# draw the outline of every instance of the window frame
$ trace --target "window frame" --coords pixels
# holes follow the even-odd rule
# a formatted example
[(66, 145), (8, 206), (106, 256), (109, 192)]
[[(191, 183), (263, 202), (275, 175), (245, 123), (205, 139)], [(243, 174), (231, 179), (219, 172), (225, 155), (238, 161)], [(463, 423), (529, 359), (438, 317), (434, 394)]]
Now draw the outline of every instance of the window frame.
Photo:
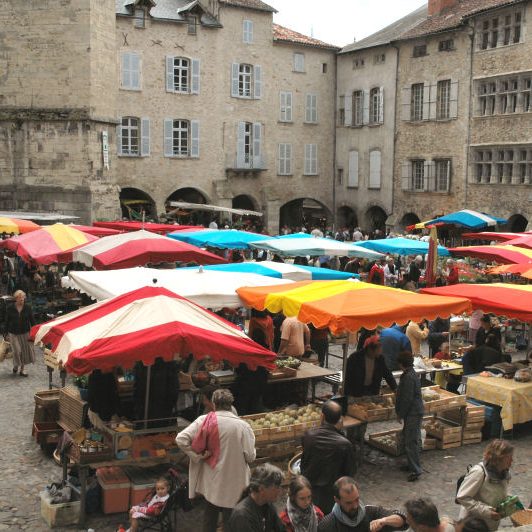
[[(424, 192), (426, 189), (426, 182), (427, 176), (425, 176), (426, 159), (410, 159), (411, 169), (411, 190), (414, 192)], [(421, 168), (421, 173), (417, 172)]]
[(372, 87), (369, 92), (369, 125), (375, 125), (380, 124), (381, 110), (381, 87)]
[(304, 122), (308, 124), (318, 124), (318, 95), (315, 93), (305, 93), (305, 118)]
[[(120, 131), (120, 138), (121, 146), (119, 154), (120, 156), (131, 157), (140, 157), (141, 153), (141, 118), (133, 116), (121, 117)], [(137, 131), (136, 143), (137, 141), (136, 152), (132, 147), (132, 137), (131, 132)], [(137, 121), (136, 125), (131, 124), (132, 121)], [(127, 145), (125, 149), (124, 142), (125, 138)], [(124, 124), (124, 120), (129, 123)], [(123, 134), (127, 131), (127, 135)]]
[(437, 94), (436, 95), (436, 120), (447, 120), (451, 118), (451, 93), (452, 79), (446, 79), (444, 80), (438, 80), (436, 87)]
[(243, 29), (242, 42), (245, 44), (253, 44), (254, 40), (254, 28), (253, 21), (248, 19), (244, 19), (243, 22)]
[[(279, 121), (285, 123), (289, 123), (293, 122), (293, 93), (290, 91), (280, 91), (280, 112)], [(284, 98), (284, 103), (282, 102)]]
[[(144, 8), (136, 6), (134, 10), (134, 28), (139, 29), (145, 29), (146, 25), (146, 11)], [(139, 13), (143, 14), (139, 17), (138, 15)]]
[(427, 49), (427, 45), (426, 43), (424, 44), (413, 45), (412, 57), (415, 58), (425, 57), (425, 56), (429, 55)]
[(364, 124), (363, 120), (364, 116), (364, 90), (355, 90), (352, 94), (352, 127), (360, 127)]
[(523, 41), (523, 15), (524, 11), (523, 8), (518, 7), (504, 10), (497, 15), (486, 16), (480, 19), (476, 22), (477, 43), (475, 48), (477, 52), (486, 51), (522, 43)]
[(317, 144), (313, 143), (304, 144), (304, 170), (303, 174), (306, 176), (314, 176), (318, 175), (318, 153)]
[(197, 15), (188, 15), (187, 18), (187, 34), (190, 35), (197, 35), (198, 18)]
[(424, 112), (424, 97), (425, 83), (415, 83), (411, 85), (411, 95), (410, 118), (410, 122), (420, 122), (425, 119)]
[[(191, 147), (191, 133), (190, 120), (178, 118), (179, 119), (172, 119), (172, 156), (178, 158), (186, 158), (190, 157)], [(184, 150), (182, 146), (183, 142), (182, 133), (186, 132), (185, 141), (186, 145)], [(176, 150), (176, 141), (178, 145)], [(176, 132), (178, 134), (176, 140)], [(185, 127), (182, 127), (184, 123)]]
[[(120, 57), (120, 66), (121, 70), (120, 75), (120, 90), (138, 91), (142, 91), (142, 83), (141, 79), (142, 65), (141, 56), (138, 52), (128, 51), (122, 51)], [(136, 72), (132, 67), (131, 62), (133, 58), (137, 61), (137, 67)], [(128, 73), (129, 79), (129, 83), (125, 84), (124, 81), (126, 72)], [(125, 61), (126, 57), (128, 57), (129, 64), (129, 68), (126, 68)], [(133, 77), (136, 73), (136, 86), (133, 82)]]
[(293, 55), (293, 72), (300, 73), (304, 73), (306, 72), (305, 67), (305, 54), (301, 52), (294, 52)]
[(292, 162), (292, 143), (279, 143), (278, 148), (278, 170), (277, 174), (283, 176), (288, 176), (293, 175)]
[[(446, 193), (450, 191), (450, 183), (452, 172), (452, 158), (436, 158), (433, 160), (434, 166), (434, 179), (433, 192)], [(444, 186), (441, 186), (443, 182)]]
[(485, 147), (480, 148), (476, 147), (472, 147), (472, 182), (479, 185), (502, 185), (506, 186), (517, 185), (532, 185), (532, 144), (522, 146), (518, 145), (508, 145)]

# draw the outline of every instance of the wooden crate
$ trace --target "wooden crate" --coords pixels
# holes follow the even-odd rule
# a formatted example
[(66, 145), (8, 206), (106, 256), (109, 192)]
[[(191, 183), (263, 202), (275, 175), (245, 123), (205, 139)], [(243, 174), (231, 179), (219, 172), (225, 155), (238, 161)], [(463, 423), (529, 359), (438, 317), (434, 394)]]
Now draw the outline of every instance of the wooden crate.
[(269, 371), (268, 376), (269, 380), (274, 380), (278, 379), (291, 378), (297, 376), (297, 369), (295, 368), (283, 367), (285, 368), (278, 368)]
[[(429, 435), (445, 443), (460, 442), (462, 437), (462, 427), (454, 422), (439, 418), (434, 417), (434, 418), (428, 420), (424, 423), (424, 427), (428, 435)], [(433, 426), (435, 422), (438, 426)]]
[(422, 450), (425, 451), (429, 450), (433, 450), (437, 448), (437, 440), (434, 438), (428, 437), (427, 436), (423, 442), (423, 446)]
[(44, 361), (46, 366), (51, 368), (54, 370), (59, 370), (60, 366), (58, 360), (57, 355), (54, 353), (49, 349), (45, 348), (44, 351)]
[[(371, 446), (393, 456), (398, 456), (401, 454), (401, 450), (399, 442), (399, 437), (400, 429), (393, 430), (369, 434), (367, 443)], [(383, 442), (383, 437), (387, 437), (391, 441), (387, 442)]]
[[(384, 406), (384, 402), (391, 398), (394, 402), (394, 394), (388, 394), (374, 397), (355, 398), (354, 402), (348, 405), (347, 411), (347, 415), (363, 421), (370, 422), (382, 421), (387, 420), (395, 416), (395, 410), (394, 406)], [(372, 408), (367, 407), (368, 402), (374, 405), (380, 405)]]
[(464, 416), (462, 417), (460, 408), (451, 409), (445, 412), (445, 417), (450, 420), (459, 423), (463, 422), (465, 426), (482, 424), (480, 425), (483, 426), (485, 419), (485, 410), (484, 406), (479, 406), (467, 404), (465, 410)]
[(70, 448), (67, 454), (73, 461), (79, 464), (86, 464), (93, 463), (110, 460), (114, 458), (112, 449), (107, 446), (101, 451), (95, 452), (81, 452), (80, 447), (74, 443)]
[(433, 390), (439, 394), (440, 398), (432, 401), (424, 401), (425, 413), (435, 413), (466, 406), (466, 396), (462, 395), (457, 395), (447, 391), (438, 386), (433, 386), (428, 388)]
[(437, 449), (442, 449), (457, 448), (462, 446), (462, 441), (451, 442), (447, 442), (447, 443), (440, 440), (436, 440), (436, 443)]
[(80, 398), (78, 389), (74, 386), (68, 386), (60, 389), (59, 404), (59, 419), (58, 423), (68, 432), (72, 432), (84, 426), (85, 417), (87, 413), (88, 407), (87, 403)]

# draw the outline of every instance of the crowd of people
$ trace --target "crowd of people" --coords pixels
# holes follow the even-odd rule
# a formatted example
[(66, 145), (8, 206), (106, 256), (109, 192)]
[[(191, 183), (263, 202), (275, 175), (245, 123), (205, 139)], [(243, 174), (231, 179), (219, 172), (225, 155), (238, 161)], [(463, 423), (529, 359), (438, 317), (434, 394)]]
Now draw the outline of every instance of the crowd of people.
[[(268, 463), (258, 466), (251, 472), (250, 465), (256, 458), (254, 433), (248, 424), (231, 411), (233, 399), (230, 391), (221, 388), (213, 393), (214, 411), (200, 417), (176, 436), (177, 445), (189, 456), (189, 497), (202, 496), (205, 500), (204, 520), (201, 529), (205, 532), (216, 532), (220, 516), (225, 532), (378, 532), (382, 530), (412, 530), (418, 532), (484, 532), (496, 530), (504, 516), (500, 513), (500, 505), (507, 497), (514, 447), (506, 440), (492, 440), (485, 449), (482, 461), (471, 468), (458, 483), (456, 502), (461, 506), (457, 521), (440, 516), (434, 503), (428, 498), (416, 498), (406, 501), (402, 509), (386, 508), (374, 501), (370, 504), (362, 503), (360, 489), (355, 479), (357, 473), (355, 451), (342, 430), (342, 407), (332, 399), (322, 405), (321, 425), (306, 432), (302, 439), (303, 449), (299, 474), (292, 474), (285, 503), (279, 500), (285, 475), (279, 468)], [(404, 439), (416, 431), (422, 410), (408, 399), (412, 395), (419, 400), (419, 379), (412, 376), (401, 353), (398, 361), (406, 371), (398, 389), (397, 415), (404, 420)], [(408, 468), (417, 460), (407, 452)]]

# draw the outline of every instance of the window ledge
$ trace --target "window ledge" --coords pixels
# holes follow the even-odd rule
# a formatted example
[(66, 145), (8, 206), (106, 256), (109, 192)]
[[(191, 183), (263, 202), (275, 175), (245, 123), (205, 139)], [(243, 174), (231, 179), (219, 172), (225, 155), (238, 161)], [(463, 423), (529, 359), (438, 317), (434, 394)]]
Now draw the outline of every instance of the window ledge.
[(525, 43), (525, 41), (521, 41), (517, 43), (511, 43), (507, 45), (503, 45), (492, 48), (482, 49), (478, 49), (474, 52), (477, 53), (482, 54), (507, 49), (512, 47), (521, 45)]
[(142, 156), (139, 154), (127, 154), (121, 153), (123, 154), (117, 154), (118, 157), (131, 158), (139, 158)]
[(166, 91), (170, 94), (187, 95), (191, 95), (194, 94), (189, 91), (179, 91), (173, 90), (175, 91)]
[(294, 121), (292, 120), (288, 121), (286, 120), (279, 120), (277, 121), (280, 125), (281, 124), (293, 125), (294, 123)]
[(382, 187), (380, 186), (368, 186), (368, 190), (377, 190), (375, 191), (381, 190)]
[(140, 88), (132, 88), (120, 87), (120, 90), (124, 91), (133, 92), (142, 92), (142, 89)]
[(528, 111), (521, 111), (513, 113), (498, 113), (491, 115), (474, 115), (473, 118), (487, 119), (494, 118), (507, 118), (517, 116), (526, 116), (532, 114), (532, 110)]
[(195, 160), (197, 160), (200, 158), (198, 157), (193, 157), (189, 155), (166, 155), (164, 156), (165, 158), (174, 159)]
[(447, 118), (438, 118), (434, 119), (435, 122), (440, 123), (444, 123), (451, 122), (458, 119), (456, 118), (458, 117), (451, 117)]
[(231, 97), (236, 99), (243, 100), (253, 100), (258, 99), (260, 98), (255, 98), (251, 96), (233, 95)]
[(319, 177), (320, 174), (318, 173), (309, 174), (303, 173), (303, 176), (306, 177)]
[(360, 187), (357, 185), (346, 185), (346, 188), (351, 189), (357, 189)]
[(306, 71), (304, 71), (292, 70), (293, 73), (300, 74), (306, 74)]
[(315, 126), (319, 125), (319, 122), (315, 122), (313, 121), (311, 122), (307, 121), (303, 121), (304, 124), (308, 125)]
[(294, 174), (292, 173), (283, 174), (281, 173), (277, 173), (277, 176), (282, 177), (293, 177)]
[(378, 122), (373, 123), (369, 123), (366, 125), (370, 128), (374, 128), (381, 127), (383, 124), (383, 122)]

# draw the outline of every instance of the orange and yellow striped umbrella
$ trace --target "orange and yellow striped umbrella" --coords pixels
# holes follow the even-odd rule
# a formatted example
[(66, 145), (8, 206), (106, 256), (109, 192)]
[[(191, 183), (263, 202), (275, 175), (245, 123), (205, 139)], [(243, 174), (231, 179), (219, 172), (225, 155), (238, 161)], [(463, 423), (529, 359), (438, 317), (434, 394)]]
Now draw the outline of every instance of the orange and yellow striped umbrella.
[(466, 299), (458, 297), (440, 298), (373, 284), (340, 280), (342, 281), (303, 281), (290, 284), (260, 287), (242, 287), (236, 291), (246, 306), (261, 310), (266, 309), (275, 313), (281, 312), (287, 316), (295, 316), (302, 322), (311, 323), (318, 328), (327, 327), (335, 334), (346, 331), (356, 331), (362, 327), (372, 329), (380, 325), (387, 327), (394, 323), (403, 324), (410, 320), (433, 319), (471, 311), (471, 303)]
[(525, 248), (511, 245), (489, 245), (485, 246), (474, 246), (451, 248), (448, 250), (455, 255), (474, 257), (499, 263), (506, 264), (532, 264), (532, 249)]
[(515, 274), (528, 279), (532, 279), (532, 264), (512, 264), (508, 265), (503, 265), (492, 267), (487, 269), (487, 273), (492, 274)]
[[(98, 239), (98, 238), (63, 224), (58, 223), (53, 225), (43, 227), (37, 231), (11, 238), (4, 241), (3, 247), (15, 252), (19, 256), (26, 262), (36, 262), (40, 264), (50, 264), (54, 262), (58, 262), (58, 254), (67, 251), (72, 250), (80, 246)], [(67, 257), (63, 261), (69, 262), (72, 259)]]
[(0, 217), (0, 233), (7, 233), (22, 234), (38, 230), (41, 228), (40, 226), (31, 221), (21, 219), (4, 217)]

